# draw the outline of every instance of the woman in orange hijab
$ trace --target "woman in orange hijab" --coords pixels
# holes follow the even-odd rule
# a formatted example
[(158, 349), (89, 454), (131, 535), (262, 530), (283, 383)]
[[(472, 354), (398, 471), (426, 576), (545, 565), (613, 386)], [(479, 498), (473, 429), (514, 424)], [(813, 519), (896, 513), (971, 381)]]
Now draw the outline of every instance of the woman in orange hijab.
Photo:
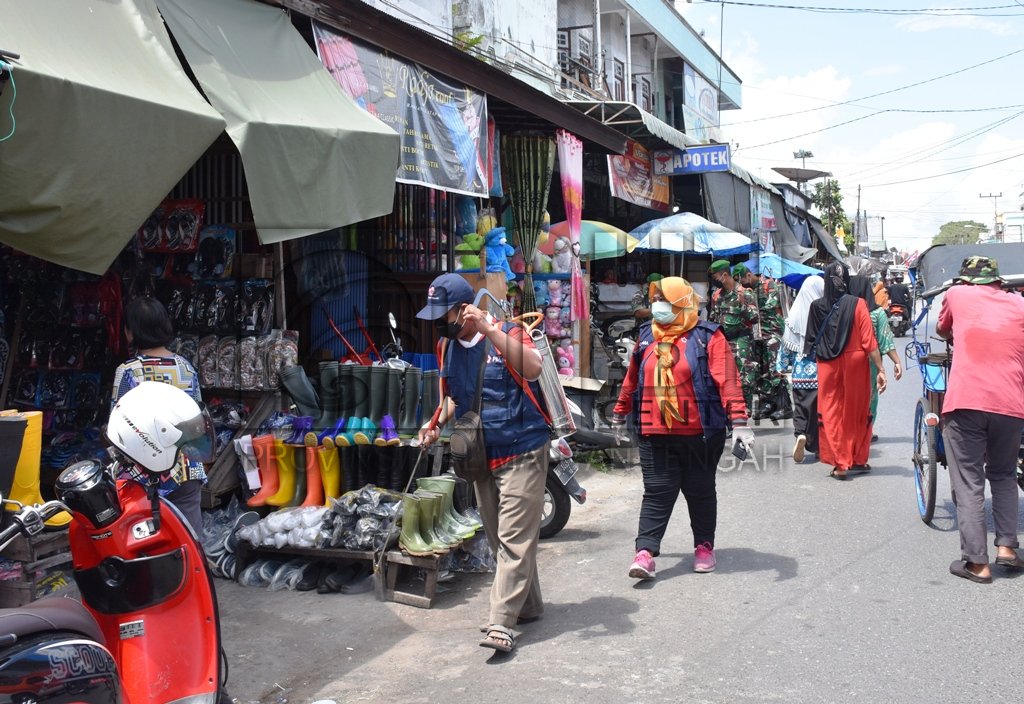
[(680, 492), (686, 500), (695, 547), (694, 572), (710, 572), (715, 569), (714, 542), (717, 519), (716, 468), (725, 446), (727, 427), (733, 427), (735, 436), (749, 446), (754, 434), (746, 427), (747, 413), (734, 357), (718, 325), (698, 319), (699, 297), (685, 278), (669, 277), (649, 284), (652, 321), (641, 327), (638, 341), (614, 410), (613, 423), (621, 426), (631, 414), (639, 436), (639, 450), (644, 486), (634, 558), (628, 574), (637, 579), (653, 579), (660, 546)]

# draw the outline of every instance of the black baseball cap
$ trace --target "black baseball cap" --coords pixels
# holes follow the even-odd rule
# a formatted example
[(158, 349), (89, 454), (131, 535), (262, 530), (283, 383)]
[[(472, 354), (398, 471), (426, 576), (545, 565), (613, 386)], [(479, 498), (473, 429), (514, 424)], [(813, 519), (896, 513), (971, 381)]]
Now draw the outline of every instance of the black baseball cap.
[(474, 290), (466, 280), (460, 274), (448, 273), (435, 278), (428, 288), (427, 295), (427, 305), (417, 313), (416, 318), (427, 320), (435, 320), (442, 317), (455, 306), (464, 303), (472, 303), (475, 298)]

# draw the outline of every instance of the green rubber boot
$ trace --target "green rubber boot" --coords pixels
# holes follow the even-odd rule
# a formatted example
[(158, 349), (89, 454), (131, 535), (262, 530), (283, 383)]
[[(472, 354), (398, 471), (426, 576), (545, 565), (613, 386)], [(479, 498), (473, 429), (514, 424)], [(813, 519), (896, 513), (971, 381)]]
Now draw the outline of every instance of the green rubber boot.
[(440, 496), (432, 493), (417, 491), (416, 495), (420, 501), (419, 530), (420, 534), (429, 545), (435, 554), (446, 554), (450, 552), (450, 544), (435, 532), (437, 517), (440, 506)]
[(417, 479), (418, 488), (440, 494), (443, 500), (442, 523), (447, 533), (458, 536), (462, 540), (473, 536), (479, 527), (455, 512), (453, 499), (456, 483), (455, 481), (438, 477), (425, 477)]
[(289, 507), (296, 507), (301, 505), (305, 501), (307, 489), (306, 447), (288, 447), (288, 450), (293, 454), (295, 470), (295, 484), (293, 496), (287, 505)]
[(405, 370), (402, 388), (402, 407), (397, 429), (401, 438), (413, 438), (417, 436), (420, 424), (417, 420), (419, 404), (421, 393), (422, 371), (417, 368), (410, 367)]
[(421, 500), (412, 494), (406, 494), (403, 498), (403, 511), (401, 531), (399, 538), (399, 547), (409, 555), (422, 557), (434, 555), (432, 548), (419, 533)]

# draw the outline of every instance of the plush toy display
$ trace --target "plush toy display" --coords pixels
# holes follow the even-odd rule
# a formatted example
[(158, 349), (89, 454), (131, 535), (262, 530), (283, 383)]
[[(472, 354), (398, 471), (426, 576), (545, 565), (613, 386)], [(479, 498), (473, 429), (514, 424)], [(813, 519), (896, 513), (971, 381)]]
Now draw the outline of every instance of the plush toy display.
[(571, 307), (569, 304), (569, 299), (565, 298), (563, 301), (563, 306), (560, 315), (560, 322), (567, 330), (571, 328)]
[(535, 250), (533, 258), (533, 273), (552, 273), (552, 258), (542, 252), (541, 252), (539, 248)]
[(567, 376), (574, 376), (575, 356), (571, 340), (568, 338), (563, 338), (555, 349), (555, 353), (558, 365), (558, 373)]
[(556, 280), (547, 280), (548, 298), (549, 304), (553, 306), (562, 306), (564, 302), (563, 290), (560, 282)]
[(484, 245), (484, 239), (480, 234), (470, 232), (464, 235), (462, 243), (455, 246), (454, 250), (458, 255), (457, 270), (479, 270), (480, 266), (480, 259), (479, 254)]
[(571, 266), (571, 243), (569, 239), (565, 237), (559, 237), (554, 244), (554, 254), (552, 258), (552, 270), (557, 273), (569, 273)]
[(560, 307), (556, 306), (548, 306), (545, 310), (545, 317), (544, 322), (545, 330), (545, 334), (550, 337), (561, 337), (564, 333), (559, 317), (560, 315)]
[(535, 300), (538, 310), (543, 309), (550, 303), (550, 298), (546, 282), (540, 281), (534, 281), (534, 294)]
[(495, 227), (486, 234), (486, 267), (488, 272), (504, 272), (507, 280), (515, 279), (515, 275), (509, 265), (508, 257), (514, 253), (514, 248), (506, 243), (505, 227)]
[(510, 258), (510, 267), (515, 274), (524, 274), (526, 269), (525, 260), (520, 246), (514, 246), (515, 253)]
[(477, 222), (476, 232), (483, 237), (493, 229), (497, 227), (498, 222), (493, 208), (484, 208), (480, 213)]

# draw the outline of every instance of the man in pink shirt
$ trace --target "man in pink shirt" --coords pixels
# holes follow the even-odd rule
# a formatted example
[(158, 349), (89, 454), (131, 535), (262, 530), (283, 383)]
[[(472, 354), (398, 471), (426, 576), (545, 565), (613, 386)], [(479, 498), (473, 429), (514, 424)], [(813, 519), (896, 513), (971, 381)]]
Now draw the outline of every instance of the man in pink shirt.
[(957, 284), (945, 293), (935, 333), (954, 342), (953, 361), (943, 405), (943, 435), (961, 539), (962, 559), (950, 564), (950, 573), (981, 584), (993, 581), (988, 560), (984, 498), (986, 478), (991, 486), (997, 564), (1015, 570), (1024, 569), (1024, 560), (1017, 553), (1018, 500), (1015, 474), (1024, 421), (1024, 298), (1002, 290), (996, 260), (976, 255), (963, 261)]

